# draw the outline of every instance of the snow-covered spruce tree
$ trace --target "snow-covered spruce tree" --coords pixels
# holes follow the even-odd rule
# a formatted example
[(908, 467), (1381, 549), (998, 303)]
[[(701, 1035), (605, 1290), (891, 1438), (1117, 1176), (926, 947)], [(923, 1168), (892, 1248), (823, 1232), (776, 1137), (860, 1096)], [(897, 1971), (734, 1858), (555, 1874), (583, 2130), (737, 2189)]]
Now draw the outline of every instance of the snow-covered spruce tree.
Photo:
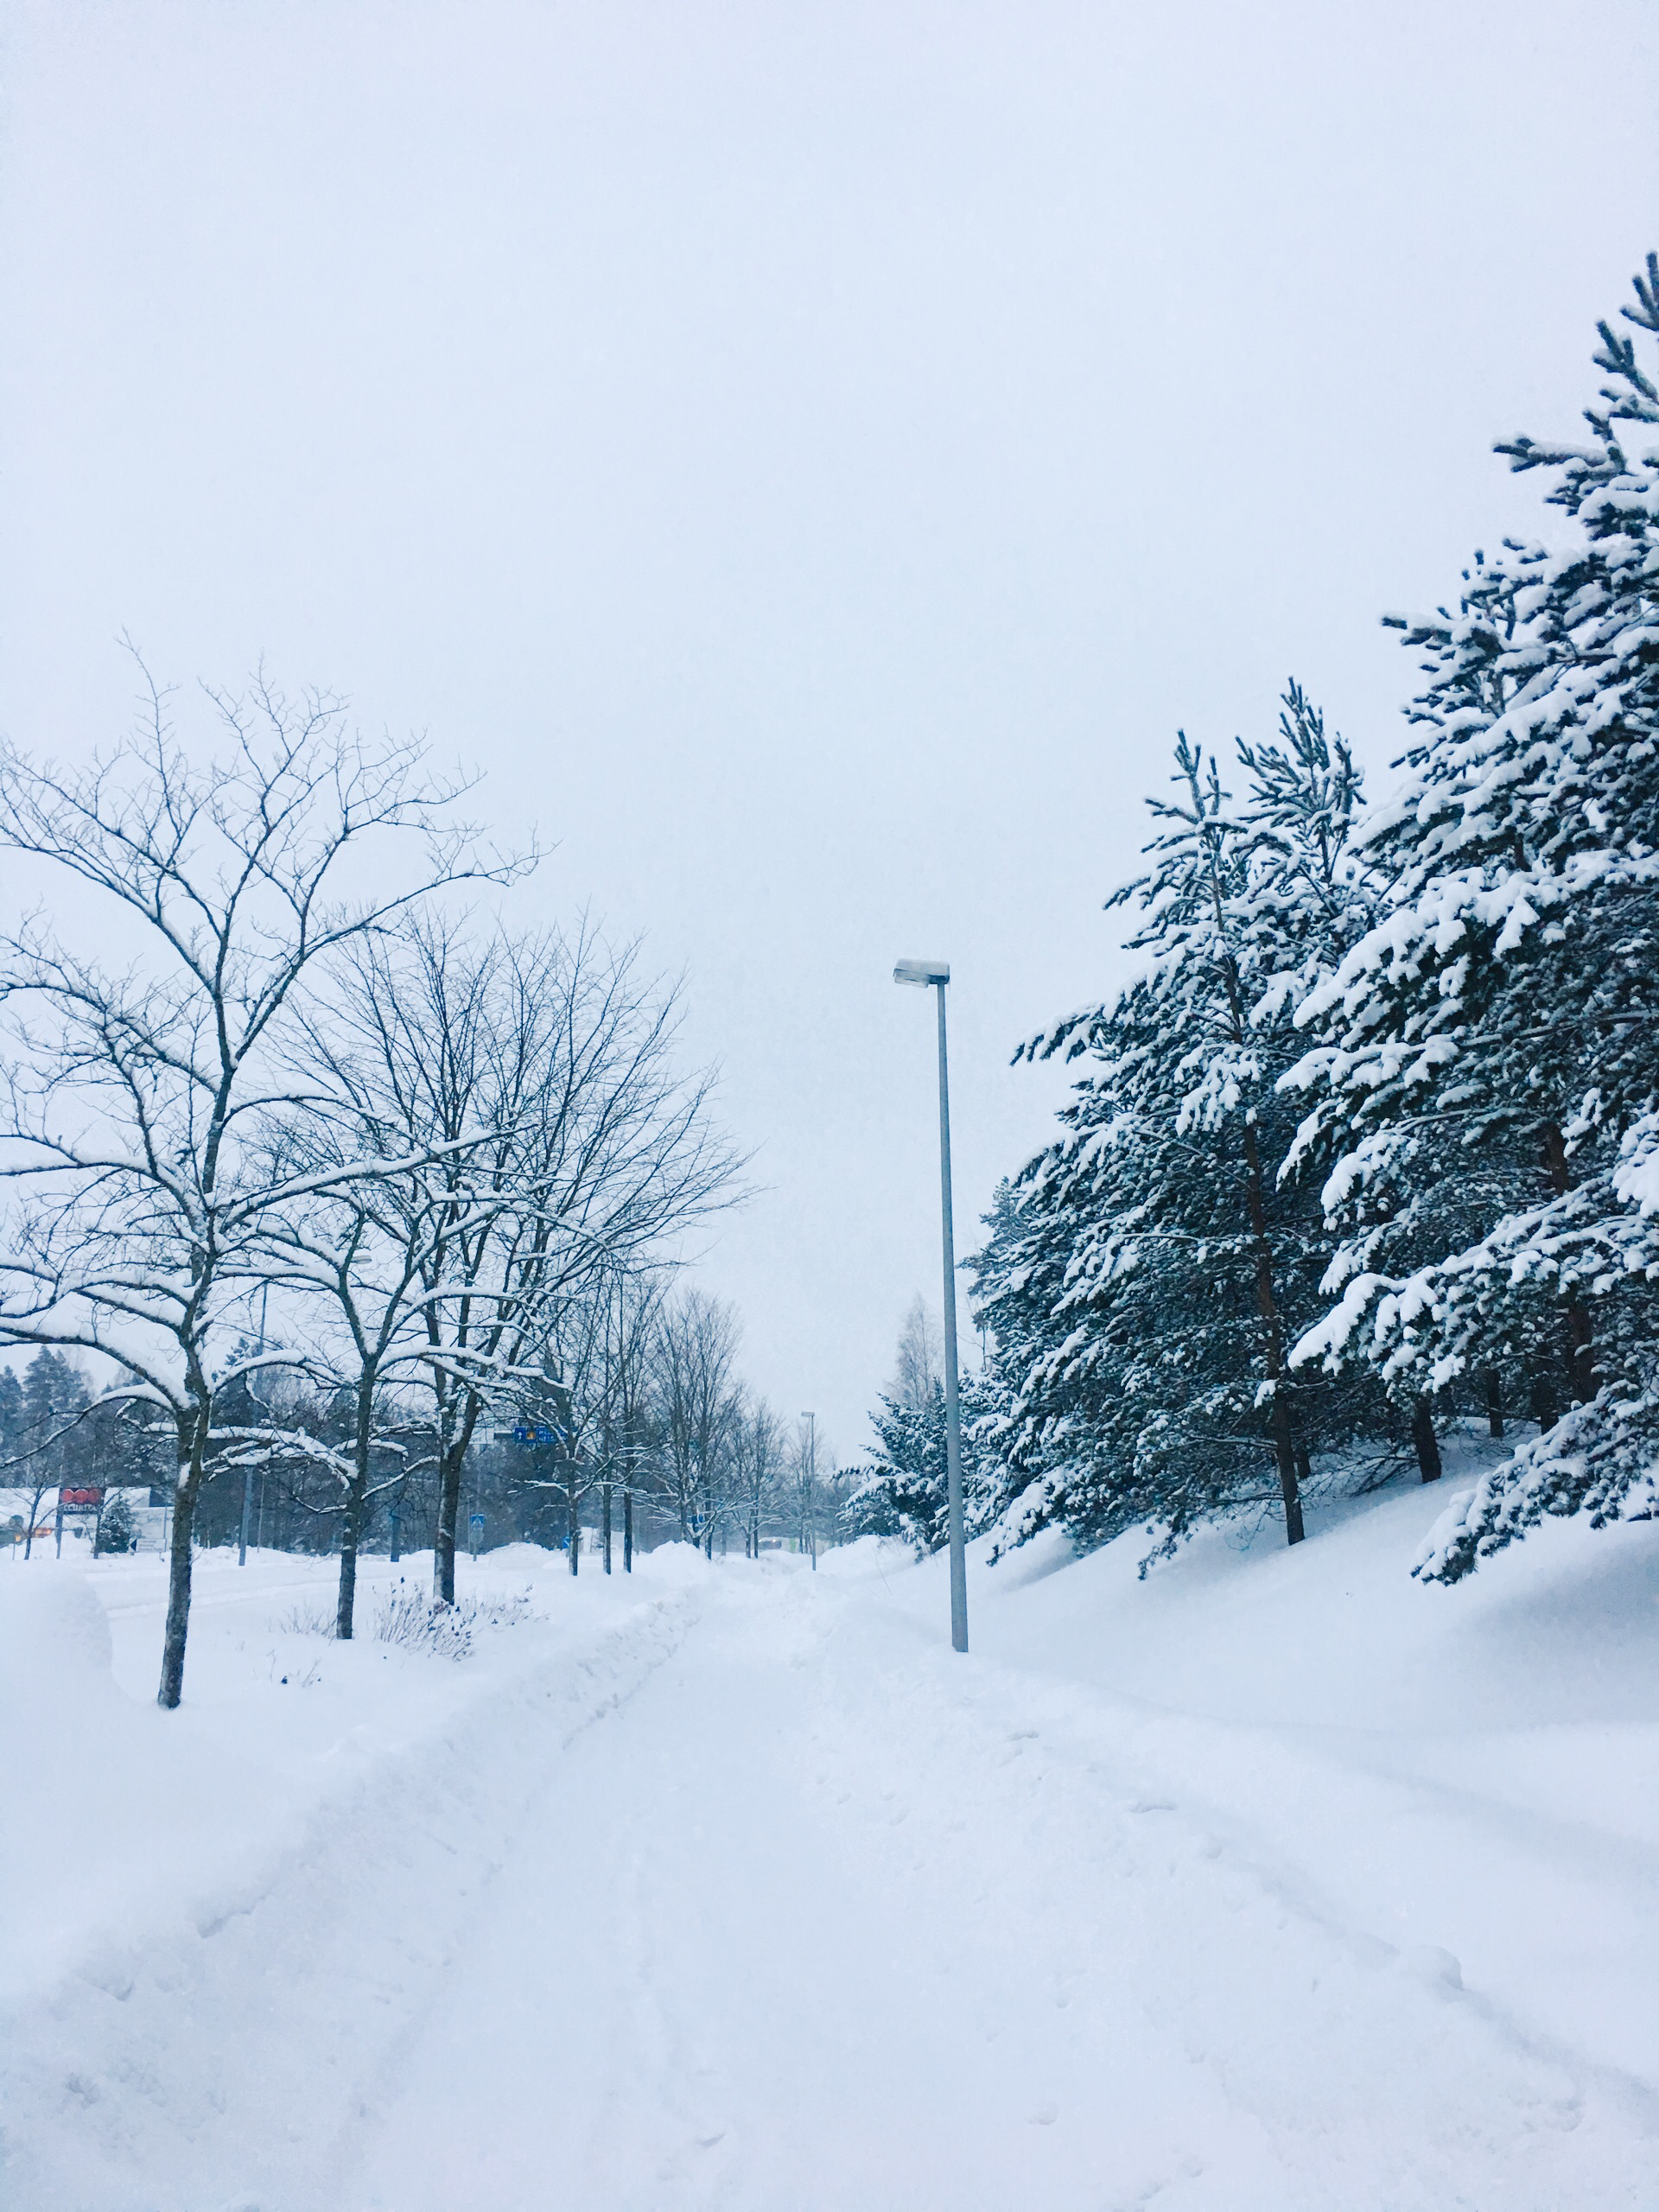
[(73, 1363), (43, 1347), (30, 1360), (21, 1390), (16, 1386), (16, 1460), (7, 1467), (7, 1479), (27, 1490), (29, 1498), (24, 1552), (25, 1560), (31, 1558), (34, 1536), (46, 1495), (72, 1478), (71, 1444), (74, 1425), (87, 1406), (89, 1395), (83, 1376)]
[[(842, 1528), (850, 1535), (874, 1535), (900, 1537), (923, 1558), (942, 1549), (948, 1539), (948, 1467), (945, 1398), (942, 1383), (932, 1382), (920, 1403), (902, 1403), (885, 1395), (872, 1419), (879, 1449), (866, 1465), (852, 1471), (852, 1486), (840, 1515)], [(994, 1512), (993, 1468), (975, 1441), (993, 1407), (990, 1395), (982, 1379), (970, 1376), (960, 1379), (960, 1407), (964, 1517), (969, 1535), (986, 1527)]]
[[(1299, 1361), (1364, 1358), (1393, 1382), (1496, 1374), (1529, 1386), (1542, 1433), (1484, 1481), (1419, 1570), (1450, 1581), (1548, 1513), (1587, 1510), (1596, 1522), (1653, 1510), (1659, 1441), (1659, 985), (1655, 894), (1659, 880), (1659, 454), (1628, 454), (1621, 426), (1659, 424), (1654, 348), (1604, 322), (1595, 360), (1605, 378), (1584, 444), (1542, 445), (1521, 436), (1498, 447), (1517, 471), (1550, 470), (1548, 500), (1571, 520), (1558, 546), (1510, 542), (1466, 570), (1457, 611), (1395, 622), (1425, 657), (1427, 685), (1410, 712), (1420, 734), (1402, 791), (1363, 830), (1363, 853), (1392, 887), (1376, 925), (1302, 1002), (1298, 1017), (1316, 1041), (1291, 1080), (1316, 1092), (1302, 1141), (1343, 1149), (1325, 1201), (1343, 1240), (1328, 1281), (1342, 1300), (1295, 1351)], [(1659, 257), (1651, 256), (1625, 317), (1645, 342), (1659, 335)]]
[(1094, 1363), (1055, 1363), (1050, 1357), (1071, 1334), (1071, 1324), (1059, 1318), (1071, 1247), (1071, 1222), (1065, 1213), (1034, 1201), (1035, 1185), (1027, 1178), (1019, 1187), (1006, 1179), (998, 1184), (984, 1222), (987, 1242), (963, 1262), (972, 1282), (972, 1313), (986, 1344), (985, 1399), (970, 1431), (982, 1464), (995, 1470), (993, 1519), (1002, 1518), (993, 1554), (1058, 1521), (1084, 1536), (1111, 1533), (1125, 1523), (1107, 1509), (1106, 1464), (1095, 1470), (1089, 1441), (1102, 1426), (1092, 1412), (1099, 1375)]
[(137, 1541), (130, 1501), (124, 1491), (118, 1491), (99, 1519), (94, 1544), (95, 1555), (126, 1555), (137, 1548)]
[(1005, 1524), (1016, 1541), (1052, 1520), (1091, 1541), (1142, 1521), (1161, 1527), (1165, 1551), (1207, 1516), (1277, 1491), (1292, 1544), (1302, 1535), (1301, 1491), (1313, 1452), (1389, 1431), (1392, 1418), (1372, 1377), (1325, 1377), (1292, 1388), (1284, 1367), (1288, 1347), (1318, 1312), (1329, 1249), (1313, 1178), (1281, 1177), (1297, 1122), (1276, 1082), (1301, 1049), (1289, 1010), (1337, 963), (1371, 920), (1371, 890), (1348, 849), (1360, 781), (1348, 751), (1294, 683), (1285, 696), (1279, 743), (1237, 748), (1249, 791), (1236, 810), (1211, 760), (1181, 735), (1175, 751), (1179, 803), (1154, 802), (1153, 871), (1112, 895), (1141, 918), (1130, 946), (1149, 957), (1145, 973), (1112, 1002), (1068, 1018), (1021, 1051), (1091, 1063), (1061, 1116), (1063, 1135), (1027, 1166), (1003, 1204), (976, 1271), (976, 1313), (995, 1335), (1002, 1408), (981, 1437), (1000, 1454), (1020, 1499)]

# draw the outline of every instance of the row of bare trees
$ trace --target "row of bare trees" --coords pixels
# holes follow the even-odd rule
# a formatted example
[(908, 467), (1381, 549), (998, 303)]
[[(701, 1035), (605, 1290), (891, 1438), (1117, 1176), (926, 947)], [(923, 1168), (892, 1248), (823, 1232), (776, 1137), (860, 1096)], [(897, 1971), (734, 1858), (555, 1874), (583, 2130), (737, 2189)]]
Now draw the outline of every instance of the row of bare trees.
[[(337, 1486), (341, 1530), (338, 1632), (352, 1634), (357, 1555), (374, 1489), (429, 1476), (435, 1485), (435, 1592), (451, 1601), (464, 1464), (491, 1421), (549, 1419), (566, 1439), (564, 1481), (626, 1464), (645, 1341), (663, 1328), (661, 1276), (692, 1227), (734, 1196), (739, 1165), (711, 1121), (709, 1079), (678, 1066), (677, 997), (594, 930), (521, 931), (456, 903), (506, 890), (535, 857), (493, 852), (458, 815), (467, 786), (434, 775), (418, 743), (361, 739), (332, 697), (289, 700), (260, 678), (245, 696), (207, 694), (219, 728), (213, 757), (193, 758), (174, 735), (168, 696), (150, 687), (137, 732), (83, 769), (0, 750), (0, 842), (37, 874), (40, 905), (0, 943), (0, 1013), (6, 1025), (0, 1164), (8, 1197), (0, 1268), (0, 1341), (79, 1350), (113, 1378), (99, 1400), (171, 1432), (174, 1508), (160, 1702), (179, 1703), (189, 1620), (193, 1525), (205, 1481), (238, 1461), (326, 1463)], [(284, 1372), (350, 1409), (343, 1437), (283, 1421), (264, 1381)], [(579, 1406), (587, 1434), (567, 1437)]]
[[(545, 1371), (522, 1373), (490, 1397), (465, 1459), (456, 1534), (469, 1510), (488, 1528), (487, 1547), (519, 1539), (564, 1548), (572, 1575), (587, 1558), (630, 1570), (636, 1541), (676, 1541), (752, 1557), (779, 1542), (809, 1551), (837, 1531), (842, 1483), (832, 1453), (807, 1419), (788, 1423), (736, 1374), (739, 1327), (734, 1309), (683, 1281), (675, 1268), (640, 1269), (622, 1277), (604, 1274), (558, 1301)], [(244, 1378), (245, 1397), (223, 1400), (225, 1444), (213, 1465), (232, 1483), (209, 1481), (196, 1519), (204, 1541), (235, 1540), (239, 1473), (249, 1481), (251, 1518), (286, 1547), (340, 1553), (341, 1636), (348, 1636), (358, 1549), (435, 1549), (446, 1506), (433, 1392), (418, 1383), (382, 1382), (369, 1421), (369, 1465), (359, 1473), (354, 1444), (362, 1427), (350, 1382), (321, 1389), (299, 1366)], [(250, 1409), (252, 1384), (264, 1402)]]
[(804, 1415), (798, 1425), (785, 1421), (765, 1399), (745, 1386), (735, 1373), (740, 1331), (733, 1308), (693, 1287), (667, 1304), (647, 1344), (648, 1408), (658, 1491), (676, 1517), (680, 1539), (700, 1542), (708, 1553), (735, 1534), (747, 1556), (758, 1555), (766, 1534), (786, 1537), (816, 1554), (818, 1531), (836, 1525), (839, 1478), (835, 1462)]

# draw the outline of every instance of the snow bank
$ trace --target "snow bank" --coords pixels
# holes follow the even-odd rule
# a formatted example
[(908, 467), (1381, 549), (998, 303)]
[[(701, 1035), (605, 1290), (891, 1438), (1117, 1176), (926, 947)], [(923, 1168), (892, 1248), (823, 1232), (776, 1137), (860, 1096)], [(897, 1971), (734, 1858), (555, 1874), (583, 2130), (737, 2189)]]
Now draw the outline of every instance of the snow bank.
[[(244, 1572), (209, 1554), (199, 1565), (184, 1707), (167, 1715), (152, 1700), (165, 1573), (159, 1560), (29, 1565), (0, 1584), (0, 1665), (9, 1715), (22, 1716), (16, 1787), (5, 1792), (0, 1912), (0, 2049), (6, 2052), (7, 2201), (23, 2208), (150, 2205), (184, 2139), (197, 2145), (200, 2202), (216, 2205), (249, 2169), (225, 2113), (284, 2137), (302, 2113), (322, 2157), (347, 2082), (317, 2069), (317, 2048), (372, 2054), (399, 2026), (389, 1982), (417, 2004), (492, 1866), (494, 1839), (548, 1777), (560, 1750), (625, 1699), (676, 1646), (692, 1615), (686, 1599), (584, 1576), (574, 1587), (562, 1560), (462, 1565), (462, 1588), (524, 1587), (530, 1563), (539, 1618), (478, 1643), (467, 1664), (365, 1640), (344, 1645), (279, 1624), (332, 1588), (333, 1564), (263, 1554)], [(250, 2003), (264, 2012), (257, 2093), (233, 2100), (226, 2031)], [(359, 1604), (402, 1573), (423, 1587), (429, 1563), (366, 1562)], [(311, 1979), (321, 1955), (332, 1959), (328, 1988)]]
[(905, 1570), (914, 1565), (914, 1554), (910, 1546), (899, 1538), (864, 1535), (849, 1543), (820, 1552), (819, 1572), (838, 1580), (859, 1580)]
[(702, 1584), (714, 1569), (697, 1545), (677, 1540), (634, 1554), (633, 1573), (642, 1582), (665, 1588), (683, 1589)]
[[(1150, 2202), (1180, 2212), (1437, 2212), (1455, 2203), (1530, 2212), (1643, 2212), (1659, 2145), (1659, 1526), (1553, 1524), (1452, 1590), (1407, 1573), (1447, 1485), (1314, 1510), (1307, 1543), (1214, 1529), (1140, 1580), (1141, 1537), (1080, 1559), (1052, 1532), (993, 1567), (970, 1556), (970, 1656), (949, 1651), (946, 1566), (873, 1541), (820, 1557), (719, 1561), (674, 1545), (610, 1579), (523, 1548), (461, 1564), (462, 1594), (529, 1597), (528, 1619), (480, 1636), (465, 1662), (283, 1628), (327, 1595), (327, 1562), (203, 1560), (183, 1709), (164, 1716), (152, 1704), (164, 1583), (154, 1561), (16, 1570), (0, 1584), (0, 1651), (16, 1751), (3, 1811), (4, 2201), (25, 2212), (520, 2212), (532, 2203), (845, 2212), (949, 2202), (963, 2212), (1085, 2212)], [(372, 1561), (364, 1592), (424, 1587), (426, 1563)]]
[[(1553, 1522), (1452, 1589), (1412, 1580), (1408, 1570), (1430, 1526), (1450, 1503), (1444, 1482), (1315, 1510), (1307, 1543), (1288, 1549), (1270, 1519), (1252, 1534), (1211, 1529), (1140, 1580), (1146, 1541), (1137, 1531), (1074, 1563), (1058, 1535), (970, 1573), (970, 1622), (976, 1657), (1030, 1684), (1057, 1725), (1135, 1764), (1147, 1790), (1263, 1866), (1307, 1908), (1405, 1953), (1429, 1948), (1456, 1955), (1470, 1984), (1513, 2018), (1659, 2087), (1659, 1522), (1593, 1529), (1584, 1521)], [(935, 1626), (946, 1617), (943, 1562), (916, 1573)]]

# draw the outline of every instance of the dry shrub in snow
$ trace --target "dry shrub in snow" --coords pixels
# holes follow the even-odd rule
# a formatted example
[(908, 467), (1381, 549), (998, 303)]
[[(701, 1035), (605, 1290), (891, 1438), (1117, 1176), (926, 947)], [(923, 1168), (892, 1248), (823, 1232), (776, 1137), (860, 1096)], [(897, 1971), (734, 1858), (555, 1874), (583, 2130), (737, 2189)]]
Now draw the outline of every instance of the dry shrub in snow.
[(374, 1605), (374, 1630), (376, 1639), (428, 1651), (459, 1661), (471, 1655), (474, 1630), (512, 1626), (530, 1618), (529, 1593), (493, 1599), (463, 1599), (452, 1605), (433, 1600), (422, 1590), (400, 1586), (378, 1593)]
[(318, 1599), (309, 1599), (293, 1605), (273, 1624), (274, 1631), (279, 1634), (321, 1637), (332, 1639), (335, 1632), (335, 1614), (333, 1604)]

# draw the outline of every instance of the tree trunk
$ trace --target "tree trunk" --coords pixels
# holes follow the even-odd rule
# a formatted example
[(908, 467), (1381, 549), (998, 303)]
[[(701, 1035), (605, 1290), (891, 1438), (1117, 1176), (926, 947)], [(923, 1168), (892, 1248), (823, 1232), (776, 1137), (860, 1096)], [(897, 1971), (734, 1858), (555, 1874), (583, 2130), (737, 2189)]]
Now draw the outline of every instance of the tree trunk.
[(181, 1701), (191, 1598), (194, 1510), (200, 1486), (205, 1451), (207, 1420), (204, 1412), (194, 1418), (181, 1437), (181, 1450), (175, 1487), (170, 1545), (168, 1596), (165, 1623), (162, 1672), (157, 1700), (162, 1709), (175, 1710)]
[(474, 1392), (464, 1389), (452, 1400), (442, 1402), (439, 1409), (440, 1509), (434, 1543), (434, 1588), (438, 1603), (454, 1603), (456, 1540), (465, 1460), (483, 1403)]
[(570, 1574), (574, 1577), (578, 1572), (580, 1534), (578, 1502), (574, 1461), (567, 1482), (567, 1512), (569, 1563)]
[(1490, 1435), (1493, 1440), (1501, 1440), (1504, 1434), (1504, 1421), (1502, 1406), (1500, 1379), (1496, 1370), (1487, 1370), (1484, 1377), (1484, 1388)]
[(607, 1479), (601, 1486), (602, 1546), (603, 1572), (608, 1576), (612, 1572), (612, 1484)]
[[(1587, 1403), (1595, 1395), (1593, 1337), (1588, 1311), (1575, 1294), (1568, 1294), (1565, 1311), (1567, 1344), (1567, 1365), (1573, 1395), (1578, 1403)], [(1544, 1124), (1543, 1141), (1547, 1171), (1553, 1192), (1562, 1196), (1573, 1187), (1562, 1131), (1554, 1122)]]
[(1287, 1395), (1282, 1389), (1277, 1389), (1273, 1402), (1273, 1433), (1285, 1513), (1287, 1545), (1294, 1545), (1304, 1540), (1305, 1528)]
[(353, 1640), (357, 1567), (369, 1484), (372, 1414), (373, 1381), (372, 1376), (360, 1381), (356, 1414), (353, 1473), (347, 1486), (341, 1526), (340, 1558), (335, 1633), (337, 1640)]
[(1412, 1433), (1422, 1483), (1428, 1483), (1440, 1479), (1443, 1469), (1434, 1429), (1431, 1402), (1426, 1395), (1418, 1399), (1413, 1413)]
[(440, 1503), (437, 1529), (435, 1533), (434, 1583), (435, 1597), (440, 1603), (454, 1605), (455, 1589), (455, 1543), (462, 1474), (461, 1452), (452, 1445), (442, 1455), (440, 1465)]
[(623, 1566), (625, 1573), (631, 1573), (633, 1556), (633, 1496), (631, 1484), (624, 1491)]
[(1529, 1402), (1530, 1416), (1536, 1423), (1541, 1434), (1554, 1427), (1559, 1416), (1559, 1409), (1554, 1390), (1548, 1380), (1544, 1376), (1535, 1376), (1531, 1382)]
[(1247, 1124), (1243, 1131), (1247, 1179), (1247, 1200), (1255, 1248), (1257, 1304), (1262, 1320), (1265, 1365), (1274, 1390), (1272, 1429), (1285, 1513), (1287, 1545), (1303, 1541), (1305, 1531), (1288, 1405), (1288, 1386), (1284, 1382), (1281, 1333), (1274, 1287), (1260, 1157), (1254, 1128)]

